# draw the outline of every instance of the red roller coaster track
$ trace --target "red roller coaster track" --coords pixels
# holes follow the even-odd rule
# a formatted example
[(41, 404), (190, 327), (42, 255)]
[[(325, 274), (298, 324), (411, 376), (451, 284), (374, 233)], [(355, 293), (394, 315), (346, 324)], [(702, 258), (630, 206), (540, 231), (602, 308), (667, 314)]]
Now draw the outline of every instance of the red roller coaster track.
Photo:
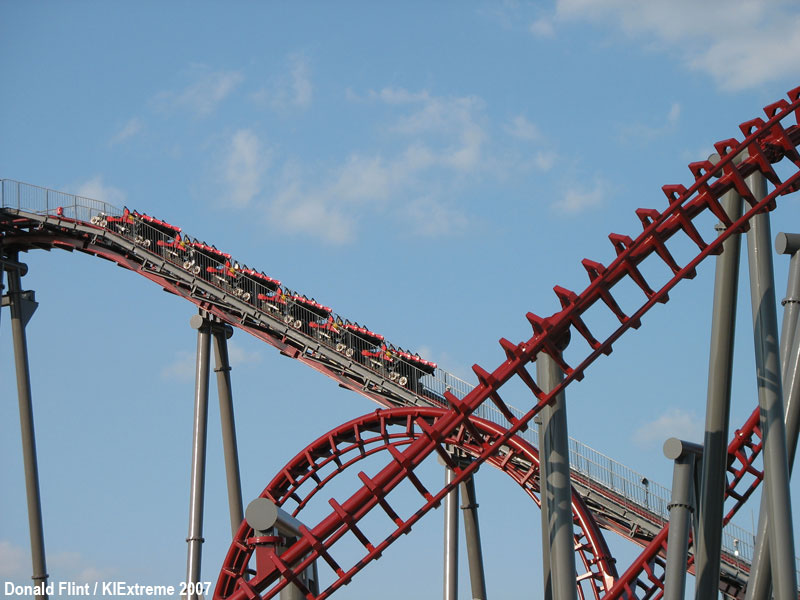
[[(645, 313), (657, 303), (668, 302), (668, 292), (682, 280), (693, 277), (698, 264), (710, 255), (721, 253), (724, 240), (747, 229), (751, 218), (775, 208), (778, 197), (800, 190), (800, 87), (765, 108), (766, 120), (757, 118), (740, 125), (744, 140), (731, 138), (714, 144), (720, 158), (716, 165), (704, 160), (688, 165), (695, 181), (688, 187), (673, 184), (662, 187), (670, 205), (665, 210), (641, 209), (635, 211), (644, 229), (634, 238), (616, 234), (609, 235), (617, 257), (607, 266), (587, 259), (582, 262), (591, 283), (579, 294), (558, 286), (554, 289), (563, 309), (547, 318), (526, 314), (534, 334), (523, 342), (499, 341), (507, 359), (491, 372), (475, 365), (473, 369), (480, 384), (462, 398), (444, 389), (440, 394), (414, 387), (414, 397), (427, 398), (423, 403), (447, 403), (449, 410), (404, 417), (415, 427), (402, 444), (385, 444), (391, 460), (372, 478), (359, 472), (360, 488), (344, 501), (330, 500), (333, 511), (317, 524), (303, 529), (303, 536), (270, 564), (260, 564), (252, 579), (241, 577), (243, 564), (225, 564), (215, 592), (215, 598), (270, 598), (319, 557), (335, 565), (336, 578), (317, 598), (327, 598), (403, 534), (485, 461), (498, 464), (506, 449), (518, 443), (515, 437), (548, 402), (575, 379), (580, 379), (598, 356), (612, 352), (612, 344), (631, 328), (638, 328)], [(185, 276), (187, 270), (177, 269), (157, 254), (142, 247), (142, 239), (129, 240), (64, 207), (52, 212), (48, 202), (42, 211), (8, 202), (3, 194), (2, 245), (12, 251), (44, 246), (74, 249), (104, 257), (141, 274), (214, 315), (249, 332), (355, 390), (387, 406), (403, 403), (410, 387), (377, 377), (351, 360), (344, 369), (339, 359), (321, 344), (298, 343), (289, 326), (281, 328), (249, 304), (240, 289), (231, 288), (218, 268), (219, 286)], [(444, 446), (456, 440), (474, 459), (467, 465), (453, 463), (454, 481), (435, 492), (419, 487), (419, 506), (408, 519), (393, 519), (393, 530), (380, 542), (360, 537), (365, 553), (355, 564), (342, 567), (330, 554), (331, 547), (348, 532), (356, 532), (360, 520), (376, 507), (392, 515), (386, 496), (405, 479), (415, 480), (414, 470), (432, 453), (448, 456)], [(757, 411), (738, 432), (729, 447), (731, 475), (726, 495), (736, 501), (725, 518), (729, 520), (761, 481), (762, 473), (752, 465), (760, 449)], [(642, 597), (660, 598), (663, 582), (658, 566), (667, 535), (663, 531), (609, 590), (603, 582), (604, 599), (643, 593)], [(527, 367), (541, 351), (549, 354), (561, 365), (566, 378), (548, 394), (537, 386)], [(517, 376), (530, 390), (534, 399), (524, 416), (515, 417), (499, 394), (502, 386)], [(612, 292), (622, 282), (640, 288), (645, 302), (626, 315)], [(589, 310), (594, 307), (607, 309), (620, 326), (600, 339), (592, 332)], [(496, 406), (511, 424), (507, 428), (483, 427), (473, 414), (486, 403)], [(721, 196), (733, 189), (747, 202), (745, 214), (731, 223), (720, 203)], [(717, 217), (724, 227), (717, 238), (705, 241), (694, 223), (701, 216)], [(774, 187), (765, 198), (754, 197), (744, 179), (754, 173), (762, 173)], [(665, 281), (647, 281), (642, 266), (648, 259), (660, 262), (670, 274)], [(681, 267), (669, 248), (676, 240), (693, 248), (692, 257)], [(580, 353), (572, 366), (566, 363), (560, 351), (570, 339), (572, 355)], [(248, 555), (247, 544), (237, 539), (228, 558)], [(783, 160), (790, 174), (780, 178), (772, 165)], [(584, 339), (586, 351), (575, 350)], [(587, 530), (594, 527), (587, 518)]]

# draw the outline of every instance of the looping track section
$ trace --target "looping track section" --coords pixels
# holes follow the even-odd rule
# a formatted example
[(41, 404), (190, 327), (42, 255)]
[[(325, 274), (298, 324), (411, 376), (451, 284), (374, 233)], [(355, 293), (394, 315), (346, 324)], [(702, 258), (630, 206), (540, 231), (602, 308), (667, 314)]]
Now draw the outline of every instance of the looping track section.
[[(425, 435), (447, 411), (433, 408), (396, 408), (388, 410), (379, 410), (344, 424), (322, 436), (302, 451), (284, 467), (261, 494), (302, 520), (302, 511), (329, 482), (365, 459), (383, 452), (396, 457), (408, 444)], [(580, 598), (602, 598), (617, 578), (616, 569), (600, 529), (579, 495), (573, 491), (572, 500), (576, 556), (583, 569), (577, 580)], [(511, 476), (535, 502), (539, 504), (539, 462), (537, 450), (519, 437), (512, 437), (500, 452), (486, 462)], [(221, 596), (228, 596), (238, 589), (250, 592), (244, 574), (257, 574), (250, 564), (256, 545), (252, 543), (254, 532), (244, 521), (235, 537), (224, 563), (216, 593)], [(468, 456), (476, 456), (482, 451), (477, 439), (463, 427), (442, 442), (458, 449)], [(480, 433), (482, 437), (498, 437), (506, 431), (499, 425), (472, 417), (469, 421), (469, 429)], [(405, 520), (389, 504), (387, 496), (379, 502), (387, 525), (401, 525)], [(347, 573), (332, 553), (321, 549), (321, 557), (335, 573), (347, 580)], [(356, 538), (370, 548), (366, 533), (354, 523), (349, 526)], [(278, 556), (270, 554), (270, 558), (282, 571), (285, 567)], [(314, 546), (317, 542), (308, 529), (300, 529)], [(360, 470), (357, 478), (366, 482), (369, 478)], [(276, 591), (286, 584), (284, 580), (276, 585)], [(376, 552), (381, 552), (383, 547), (371, 547)], [(305, 595), (310, 590), (301, 588)], [(318, 597), (327, 597), (327, 591)], [(413, 485), (421, 486), (417, 479)], [(453, 464), (448, 453), (447, 460)]]

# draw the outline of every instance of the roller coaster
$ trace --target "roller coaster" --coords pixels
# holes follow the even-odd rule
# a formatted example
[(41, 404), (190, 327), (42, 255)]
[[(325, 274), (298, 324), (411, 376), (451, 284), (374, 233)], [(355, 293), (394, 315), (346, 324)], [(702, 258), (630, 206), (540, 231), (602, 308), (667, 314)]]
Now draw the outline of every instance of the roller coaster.
[[(510, 475), (539, 505), (546, 477), (533, 421), (553, 411), (568, 384), (583, 377), (599, 355), (611, 355), (613, 344), (629, 330), (639, 328), (652, 306), (669, 301), (669, 292), (710, 256), (722, 257), (726, 243), (763, 226), (782, 197), (800, 190), (800, 87), (764, 109), (765, 116), (741, 124), (742, 139), (730, 138), (715, 144), (716, 158), (690, 164), (691, 185), (664, 185), (667, 207), (636, 210), (643, 230), (634, 236), (610, 234), (615, 257), (608, 265), (588, 259), (581, 261), (590, 283), (580, 292), (554, 287), (562, 309), (550, 316), (524, 315), (532, 332), (520, 341), (499, 340), (506, 359), (491, 371), (475, 365), (476, 386), (470, 385), (412, 351), (396, 346), (375, 332), (209, 244), (187, 235), (181, 228), (138, 211), (6, 179), (2, 181), (0, 217), (0, 258), (9, 276), (9, 302), (21, 293), (13, 279), (25, 273), (18, 254), (40, 248), (78, 251), (114, 262), (196, 305), (205, 319), (241, 329), (380, 405), (382, 409), (339, 426), (307, 446), (275, 476), (260, 496), (300, 520), (304, 506), (330, 482), (367, 457), (383, 457), (384, 466), (371, 476), (357, 471), (356, 491), (344, 499), (329, 498), (330, 512), (317, 523), (299, 523), (292, 536), (269, 535), (242, 520), (217, 579), (214, 598), (271, 598), (292, 586), (307, 598), (327, 598), (369, 564), (486, 463)], [(616, 488), (596, 470), (581, 465), (589, 450), (572, 443), (570, 536), (578, 570), (573, 573), (575, 598), (664, 598), (668, 578), (671, 528), (663, 507)], [(723, 469), (725, 507), (721, 525), (729, 522), (764, 481), (773, 507), (780, 505), (781, 482), (765, 453), (777, 456), (796, 442), (797, 432), (783, 426), (783, 410), (760, 399), (760, 403), (728, 442)], [(751, 562), (726, 545), (716, 551), (721, 570), (714, 586), (732, 598), (744, 597)], [(603, 536), (603, 529), (618, 532), (643, 546), (640, 556), (620, 574)], [(438, 455), (453, 475), (439, 489), (427, 489), (415, 471), (428, 456)], [(773, 585), (780, 600), (797, 597), (793, 549), (790, 569), (773, 569)], [(401, 482), (410, 482), (418, 493), (415, 509), (404, 516), (388, 502)], [(530, 393), (529, 404), (522, 410), (508, 404), (499, 392), (511, 379), (521, 382)], [(357, 560), (335, 556), (335, 543), (347, 534), (355, 535), (363, 551)], [(385, 515), (386, 529), (381, 539), (370, 539), (358, 525), (370, 513)], [(530, 365), (547, 360), (556, 366), (560, 376), (547, 385), (530, 371)], [(641, 300), (634, 309), (623, 309), (615, 292), (625, 286), (640, 290)], [(325, 588), (307, 574), (319, 564), (330, 568)], [(716, 238), (704, 237), (698, 224), (712, 218), (719, 221)], [(695, 553), (683, 551), (677, 570), (695, 572)], [(597, 310), (617, 324), (601, 335)], [(726, 198), (735, 198), (745, 209), (731, 210)], [(654, 261), (667, 276), (652, 276)], [(780, 548), (770, 540), (774, 565)], [(757, 180), (768, 181), (772, 190), (760, 189)]]

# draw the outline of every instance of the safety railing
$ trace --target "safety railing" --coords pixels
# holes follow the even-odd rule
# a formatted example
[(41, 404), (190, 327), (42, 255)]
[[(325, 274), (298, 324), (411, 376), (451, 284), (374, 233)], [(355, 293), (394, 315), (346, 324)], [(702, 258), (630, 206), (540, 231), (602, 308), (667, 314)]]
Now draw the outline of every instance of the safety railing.
[[(179, 228), (138, 213), (119, 208), (104, 202), (2, 178), (0, 185), (2, 196), (0, 206), (40, 215), (48, 215), (92, 224), (128, 239), (141, 248), (179, 267), (243, 301), (372, 371), (380, 377), (394, 382), (435, 405), (446, 406), (445, 391), (461, 399), (473, 389), (472, 385), (440, 368), (428, 365), (421, 369), (412, 364), (418, 357), (402, 358), (403, 351), (387, 343), (382, 337), (336, 314), (331, 310), (284, 286), (279, 282), (236, 261), (230, 255), (185, 234)], [(669, 490), (616, 461), (571, 438), (570, 443), (570, 459), (571, 469), (664, 521), (668, 519)], [(723, 549), (749, 561), (752, 557), (752, 535), (730, 524), (723, 534)], [(509, 422), (494, 406), (485, 403), (476, 410), (476, 416), (507, 427)], [(522, 433), (522, 437), (538, 449), (538, 435), (533, 427)], [(510, 406), (515, 416), (522, 416), (522, 411)]]

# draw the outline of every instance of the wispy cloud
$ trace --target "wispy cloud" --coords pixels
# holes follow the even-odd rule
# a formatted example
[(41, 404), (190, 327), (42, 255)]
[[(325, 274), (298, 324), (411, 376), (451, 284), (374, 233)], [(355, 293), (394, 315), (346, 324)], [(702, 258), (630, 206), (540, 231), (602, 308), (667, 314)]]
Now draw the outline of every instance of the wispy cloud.
[(119, 144), (135, 136), (141, 132), (143, 127), (143, 123), (141, 119), (137, 117), (134, 117), (127, 121), (119, 131), (113, 136), (109, 142), (111, 146)]
[(177, 352), (172, 361), (163, 366), (160, 374), (163, 379), (184, 382), (193, 381), (195, 374), (195, 365), (196, 355), (188, 351), (181, 350)]
[(26, 565), (30, 567), (28, 552), (6, 540), (0, 540), (0, 577), (9, 580), (26, 576), (25, 569)]
[(677, 53), (687, 67), (707, 73), (722, 89), (733, 91), (750, 88), (785, 77), (796, 78), (800, 73), (800, 63), (796, 59), (800, 51), (800, 11), (796, 3), (783, 0), (711, 0), (700, 3), (690, 0), (650, 0), (646, 2), (631, 2), (627, 0), (557, 0), (555, 23), (577, 20), (587, 20), (618, 27), (630, 37), (641, 40), (650, 47), (659, 47), (671, 53)]
[(196, 66), (191, 71), (190, 77), (191, 81), (186, 87), (177, 91), (167, 91), (161, 92), (153, 99), (156, 107), (169, 110), (186, 110), (197, 116), (204, 117), (213, 113), (216, 109), (244, 80), (244, 76), (240, 71), (232, 70), (227, 71), (221, 70), (214, 71), (204, 66)]
[(504, 130), (513, 137), (527, 141), (541, 141), (543, 137), (537, 125), (531, 122), (524, 115), (518, 115), (504, 126)]
[(676, 437), (680, 439), (702, 443), (704, 427), (702, 419), (695, 414), (677, 408), (673, 408), (659, 416), (654, 420), (643, 424), (634, 431), (632, 441), (641, 448), (653, 448), (661, 446), (665, 440), (671, 437)]
[(261, 191), (261, 181), (263, 175), (269, 167), (270, 157), (268, 152), (264, 150), (258, 137), (251, 129), (240, 129), (233, 134), (226, 148), (222, 164), (222, 180), (225, 186), (227, 201), (234, 206), (241, 208), (248, 206)]
[(555, 36), (555, 30), (552, 18), (546, 17), (540, 17), (531, 23), (529, 29), (534, 36), (541, 38), (551, 38)]
[(300, 54), (293, 54), (288, 57), (286, 71), (281, 75), (249, 96), (257, 104), (277, 109), (298, 108), (304, 109), (310, 107), (313, 101), (313, 85), (311, 77), (311, 71), (308, 60)]
[(102, 175), (96, 175), (90, 179), (69, 187), (75, 190), (75, 194), (82, 197), (90, 199), (99, 200), (120, 207), (126, 203), (126, 195), (122, 190), (104, 183)]
[(649, 124), (641, 123), (634, 123), (626, 125), (622, 128), (619, 134), (619, 138), (624, 141), (637, 140), (652, 140), (658, 138), (676, 130), (680, 118), (681, 110), (681, 105), (677, 102), (673, 102), (665, 115), (656, 117), (653, 123)]
[(557, 213), (568, 216), (572, 216), (580, 214), (590, 209), (596, 208), (602, 204), (606, 195), (606, 186), (601, 180), (596, 180), (593, 186), (589, 189), (578, 187), (570, 187), (564, 193), (556, 202), (551, 205), (552, 209)]
[(360, 96), (351, 91), (347, 98), (354, 102), (378, 103), (388, 107), (393, 114), (384, 130), (399, 143), (399, 150), (393, 154), (353, 152), (339, 164), (326, 169), (316, 169), (292, 163), (285, 164), (266, 207), (271, 225), (285, 232), (309, 235), (328, 243), (339, 244), (355, 242), (361, 223), (372, 215), (381, 214), (396, 218), (408, 235), (458, 235), (467, 229), (470, 219), (451, 201), (446, 201), (431, 190), (438, 187), (430, 182), (457, 177), (470, 177), (485, 169), (484, 147), (487, 136), (483, 123), (484, 104), (479, 98), (471, 96), (457, 97), (435, 96), (426, 90), (412, 91), (401, 88), (386, 88)]
[[(50, 573), (55, 575), (52, 581), (73, 581), (78, 584), (92, 583), (98, 581), (110, 580), (118, 576), (116, 569), (99, 567), (93, 564), (83, 555), (77, 552), (56, 552), (48, 555), (47, 560)], [(6, 540), (0, 540), (0, 577), (8, 581), (24, 582), (30, 585), (30, 560), (28, 551)]]

